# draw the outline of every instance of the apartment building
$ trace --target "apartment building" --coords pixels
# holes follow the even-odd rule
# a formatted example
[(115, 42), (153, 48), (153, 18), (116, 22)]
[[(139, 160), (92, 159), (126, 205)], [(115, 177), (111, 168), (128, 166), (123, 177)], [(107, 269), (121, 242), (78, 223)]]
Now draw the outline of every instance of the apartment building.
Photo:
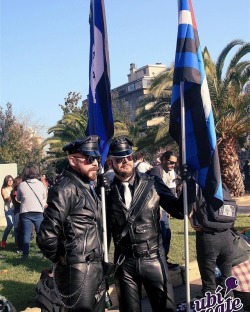
[(135, 117), (135, 111), (137, 107), (138, 102), (143, 98), (143, 96), (147, 94), (149, 89), (151, 85), (152, 80), (159, 74), (167, 69), (165, 65), (161, 63), (157, 63), (152, 65), (146, 65), (138, 69), (137, 69), (135, 64), (131, 62), (130, 67), (130, 72), (127, 76), (128, 78), (128, 82), (116, 88), (112, 89), (112, 93), (113, 92), (117, 94), (118, 101), (124, 101), (131, 108), (132, 112), (132, 121)]

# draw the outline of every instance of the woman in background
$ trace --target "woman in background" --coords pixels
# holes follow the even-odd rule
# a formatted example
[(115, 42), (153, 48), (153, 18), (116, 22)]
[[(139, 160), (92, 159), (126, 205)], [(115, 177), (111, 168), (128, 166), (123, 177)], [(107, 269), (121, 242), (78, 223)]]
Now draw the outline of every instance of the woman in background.
[(14, 228), (15, 244), (17, 248), (17, 253), (21, 252), (22, 248), (22, 237), (21, 222), (19, 222), (20, 211), (21, 203), (16, 199), (17, 193), (17, 189), (19, 185), (22, 181), (22, 177), (18, 176), (14, 179), (14, 184), (12, 192), (11, 190), (11, 195), (12, 201), (14, 208)]
[(29, 252), (31, 235), (32, 231), (32, 225), (36, 226), (35, 227), (35, 232), (38, 233), (43, 217), (44, 208), (46, 204), (47, 197), (46, 190), (43, 184), (40, 180), (40, 174), (38, 166), (28, 166), (24, 168), (22, 177), (23, 181), (19, 185), (17, 189), (17, 195), (16, 199), (21, 202), (20, 214), (20, 218), (22, 226), (23, 235), (22, 237), (23, 249), (23, 254), (22, 258), (24, 259), (28, 258)]
[(11, 175), (7, 175), (4, 179), (3, 184), (1, 189), (1, 193), (4, 203), (4, 209), (7, 225), (4, 231), (1, 243), (1, 248), (6, 248), (6, 242), (7, 238), (13, 227), (14, 219), (14, 209), (11, 197), (11, 192), (13, 188), (13, 178)]

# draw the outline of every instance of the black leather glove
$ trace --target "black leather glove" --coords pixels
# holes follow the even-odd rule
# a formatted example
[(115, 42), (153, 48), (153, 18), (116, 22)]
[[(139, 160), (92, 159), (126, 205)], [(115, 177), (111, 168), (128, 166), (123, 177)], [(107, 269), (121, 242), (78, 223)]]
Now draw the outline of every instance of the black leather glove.
[(184, 165), (182, 165), (180, 176), (181, 176), (182, 180), (185, 180), (187, 182), (191, 179), (193, 178), (192, 172), (191, 172), (186, 164)]
[(105, 174), (104, 172), (103, 174), (99, 174), (98, 176), (97, 183), (97, 188), (99, 191), (101, 187), (104, 187), (105, 189), (105, 191), (109, 191), (110, 189), (110, 182), (108, 178)]
[(186, 181), (188, 198), (188, 204), (192, 204), (195, 202), (196, 198), (196, 182), (193, 176), (193, 174), (189, 169), (187, 165), (185, 164), (184, 166), (183, 164), (180, 175), (182, 179)]

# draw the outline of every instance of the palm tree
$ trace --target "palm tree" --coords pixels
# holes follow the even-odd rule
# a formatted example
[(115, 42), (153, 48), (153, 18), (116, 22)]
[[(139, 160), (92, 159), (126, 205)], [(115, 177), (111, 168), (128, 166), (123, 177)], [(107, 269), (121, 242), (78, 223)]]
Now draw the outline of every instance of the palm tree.
[[(250, 52), (250, 43), (246, 43), (240, 40), (234, 40), (223, 49), (215, 64), (211, 59), (206, 47), (203, 54), (207, 77), (214, 114), (217, 136), (218, 150), (220, 159), (222, 179), (228, 187), (231, 192), (234, 196), (241, 196), (244, 192), (244, 187), (240, 170), (239, 161), (237, 151), (237, 142), (246, 138), (250, 131), (250, 95), (245, 86), (249, 83), (250, 75), (250, 61), (242, 61), (242, 58)], [(236, 46), (240, 46), (230, 61), (228, 67), (225, 69), (225, 60), (229, 53)]]
[(169, 115), (171, 96), (172, 85), (173, 75), (173, 64), (171, 64), (169, 68), (168, 68), (157, 76), (155, 78), (152, 82), (149, 92), (139, 103), (136, 114), (137, 140), (137, 145), (139, 150), (148, 150), (149, 145), (151, 154), (155, 154), (161, 147), (168, 145), (173, 145), (174, 143), (173, 139), (170, 136), (168, 131), (169, 125)]
[(62, 147), (66, 144), (72, 141), (80, 138), (85, 136), (85, 132), (87, 125), (87, 115), (82, 114), (78, 112), (74, 113), (70, 113), (64, 114), (63, 118), (59, 121), (58, 121), (56, 126), (49, 128), (48, 133), (49, 134), (53, 133), (53, 136), (48, 138), (43, 142), (43, 146), (49, 145), (49, 149), (47, 153), (49, 156), (46, 160), (61, 160), (65, 158), (65, 154), (62, 150)]
[[(240, 170), (237, 149), (237, 143), (245, 140), (250, 131), (250, 81), (250, 61), (241, 61), (250, 51), (250, 43), (246, 43), (240, 40), (234, 40), (225, 47), (220, 54), (216, 63), (211, 60), (207, 47), (204, 50), (203, 55), (212, 104), (214, 113), (216, 130), (218, 141), (218, 148), (221, 165), (222, 180), (226, 184), (233, 195), (238, 196), (244, 193), (244, 187)], [(142, 101), (137, 114), (137, 124), (142, 133), (142, 137), (138, 141), (138, 146), (140, 149), (146, 146), (157, 146), (157, 143), (171, 143), (168, 140), (168, 115), (172, 83), (172, 74), (171, 69), (159, 75), (152, 83), (148, 96)], [(145, 121), (151, 119), (156, 116), (164, 116), (163, 123), (150, 129), (146, 125)], [(226, 58), (231, 50), (236, 46), (240, 46), (232, 58), (227, 68), (224, 68)], [(152, 108), (146, 112), (145, 105), (150, 102)]]

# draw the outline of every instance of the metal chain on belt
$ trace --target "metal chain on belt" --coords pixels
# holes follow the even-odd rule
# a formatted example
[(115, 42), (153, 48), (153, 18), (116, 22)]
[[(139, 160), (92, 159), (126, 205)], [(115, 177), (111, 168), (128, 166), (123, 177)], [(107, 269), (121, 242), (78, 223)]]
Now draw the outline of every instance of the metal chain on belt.
[[(64, 295), (59, 291), (57, 286), (56, 284), (55, 275), (56, 263), (53, 263), (52, 268), (53, 266), (53, 283), (56, 293), (61, 300), (62, 304), (65, 308), (70, 309), (74, 308), (81, 298), (83, 294), (83, 293), (81, 290), (84, 288), (86, 281), (87, 276), (90, 268), (90, 264), (88, 262), (87, 265), (87, 269), (85, 275), (81, 284), (79, 288), (73, 293), (69, 295)], [(79, 292), (80, 292), (78, 297), (76, 301), (73, 305), (67, 305), (63, 302), (63, 298), (67, 299), (72, 297), (78, 293)]]

